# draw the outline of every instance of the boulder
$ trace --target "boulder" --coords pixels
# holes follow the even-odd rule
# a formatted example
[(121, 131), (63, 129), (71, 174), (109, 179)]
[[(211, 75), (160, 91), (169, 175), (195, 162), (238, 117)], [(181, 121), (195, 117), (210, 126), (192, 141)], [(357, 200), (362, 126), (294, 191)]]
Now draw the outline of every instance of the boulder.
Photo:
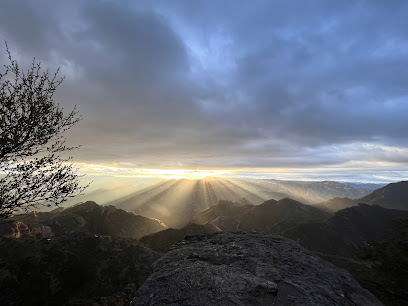
[(293, 241), (280, 236), (270, 235), (219, 232), (214, 234), (189, 236), (175, 245), (160, 259), (154, 265), (154, 272), (139, 289), (131, 305), (295, 305), (383, 305), (376, 297), (361, 286), (349, 273), (313, 255)]

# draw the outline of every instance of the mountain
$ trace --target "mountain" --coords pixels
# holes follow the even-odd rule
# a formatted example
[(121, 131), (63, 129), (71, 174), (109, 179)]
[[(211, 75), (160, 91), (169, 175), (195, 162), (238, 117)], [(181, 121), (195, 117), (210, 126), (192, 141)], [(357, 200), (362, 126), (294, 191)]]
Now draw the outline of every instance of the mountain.
[(139, 289), (131, 305), (290, 305), (382, 305), (375, 296), (367, 290), (362, 288), (358, 283), (348, 272), (312, 255), (296, 243), (280, 236), (221, 232), (208, 235), (190, 236), (175, 246), (155, 263), (153, 273)]
[(62, 208), (49, 212), (33, 212), (23, 215), (18, 215), (14, 218), (8, 224), (0, 225), (0, 232), (2, 236), (15, 237), (39, 236), (46, 237), (51, 237), (78, 231), (94, 234), (118, 237), (134, 238), (138, 239), (145, 235), (165, 229), (166, 227), (161, 221), (144, 217), (130, 213), (112, 206), (102, 206), (90, 201), (89, 202), (78, 204), (66, 209)]
[(141, 246), (133, 239), (109, 237), (95, 237), (89, 234), (77, 232), (49, 239), (30, 239), (0, 238), (0, 305), (128, 305), (139, 287), (151, 273), (153, 263), (159, 258), (158, 254)]
[(325, 202), (317, 204), (316, 206), (327, 211), (334, 212), (341, 209), (356, 205), (359, 203), (372, 204), (378, 205), (382, 206), (386, 208), (404, 210), (408, 210), (408, 181), (400, 181), (402, 182), (392, 183), (380, 188), (365, 196), (357, 199), (343, 198), (335, 198)]
[(140, 242), (144, 245), (158, 252), (165, 252), (174, 244), (189, 235), (206, 234), (213, 233), (219, 231), (239, 231), (250, 232), (255, 231), (263, 233), (278, 233), (283, 230), (290, 228), (300, 223), (325, 219), (330, 216), (328, 213), (307, 205), (305, 205), (290, 199), (286, 198), (279, 201), (269, 200), (259, 205), (246, 205), (236, 202), (221, 200), (215, 205), (198, 214), (189, 224), (181, 229), (167, 229), (159, 232), (153, 233), (141, 238)]
[(408, 211), (404, 211), (388, 209), (375, 205), (360, 204), (358, 205), (337, 211), (334, 215), (326, 220), (301, 224), (281, 232), (285, 236), (298, 242), (304, 247), (312, 251), (348, 257), (354, 256), (359, 247), (364, 246), (367, 242), (372, 240), (379, 241), (384, 240), (387, 236), (387, 232), (391, 227), (394, 219), (408, 217)]
[(191, 235), (208, 234), (219, 231), (221, 230), (214, 225), (209, 223), (205, 224), (199, 224), (191, 223), (181, 229), (175, 229), (171, 228), (142, 237), (139, 241), (141, 244), (157, 252), (162, 253), (167, 252), (169, 248), (177, 242), (183, 240), (187, 236)]
[(245, 231), (256, 231), (266, 233), (277, 233), (296, 224), (299, 224), (316, 220), (324, 220), (330, 216), (326, 213), (309, 205), (305, 205), (297, 201), (287, 198), (278, 201), (270, 200), (265, 202), (258, 206), (256, 206), (251, 210), (245, 212), (240, 218), (239, 229)]
[(301, 223), (327, 219), (330, 215), (323, 211), (309, 205), (305, 205), (289, 198), (286, 198), (278, 201), (271, 199), (259, 205), (242, 205), (228, 201), (221, 201), (217, 204), (205, 210), (192, 219), (192, 222), (200, 224), (211, 223), (215, 225), (222, 230), (229, 231), (244, 231), (248, 232), (255, 231), (263, 233), (278, 233), (283, 230), (294, 226)]
[(295, 182), (271, 180), (258, 180), (254, 181), (244, 180), (236, 180), (220, 178), (206, 178), (197, 180), (179, 179), (170, 180), (148, 187), (124, 197), (111, 202), (109, 204), (128, 211), (140, 209), (144, 216), (158, 218), (171, 227), (180, 228), (184, 226), (197, 214), (223, 200), (227, 200), (244, 204), (259, 204), (269, 199), (279, 200), (289, 197), (306, 204), (311, 204), (326, 201), (337, 196), (359, 197), (367, 194), (373, 190), (366, 188), (359, 188), (352, 185), (334, 182), (295, 183)]
[(393, 209), (408, 210), (408, 181), (401, 181), (401, 182), (389, 184), (382, 188), (376, 190), (370, 194), (358, 199), (359, 202), (369, 204), (374, 204), (384, 206), (382, 207)]

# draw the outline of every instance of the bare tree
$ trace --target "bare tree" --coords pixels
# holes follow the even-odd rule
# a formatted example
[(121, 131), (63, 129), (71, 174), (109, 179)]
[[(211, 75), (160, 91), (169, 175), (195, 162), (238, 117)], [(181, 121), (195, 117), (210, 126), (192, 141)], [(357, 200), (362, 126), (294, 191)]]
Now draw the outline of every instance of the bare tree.
[(81, 194), (87, 186), (82, 186), (79, 181), (78, 169), (72, 165), (72, 157), (64, 158), (60, 156), (61, 152), (73, 150), (78, 147), (66, 146), (65, 138), (62, 134), (76, 124), (81, 119), (75, 107), (70, 113), (64, 113), (63, 109), (53, 100), (55, 91), (65, 78), (58, 78), (59, 68), (54, 74), (41, 70), (41, 64), (34, 59), (30, 68), (26, 70), (21, 70), (16, 60), (13, 59), (6, 43), (9, 63), (4, 66), (5, 70), (0, 73), (0, 219), (8, 218), (18, 211), (26, 211), (30, 208), (41, 206), (57, 206), (71, 197)]

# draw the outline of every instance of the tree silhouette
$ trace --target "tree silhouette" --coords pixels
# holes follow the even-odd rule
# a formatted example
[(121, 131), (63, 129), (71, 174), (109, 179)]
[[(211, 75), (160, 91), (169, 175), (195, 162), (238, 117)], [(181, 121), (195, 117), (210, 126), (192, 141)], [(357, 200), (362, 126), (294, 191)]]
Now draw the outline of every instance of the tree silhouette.
[(65, 138), (62, 134), (81, 120), (75, 107), (71, 112), (65, 114), (62, 108), (53, 100), (55, 91), (65, 78), (58, 78), (59, 68), (52, 74), (41, 69), (41, 64), (34, 59), (29, 69), (25, 70), (20, 69), (19, 64), (12, 57), (7, 44), (6, 45), (9, 63), (4, 66), (5, 70), (0, 73), (0, 219), (11, 217), (14, 213), (25, 211), (32, 207), (45, 206), (49, 207), (63, 203), (67, 198), (82, 194), (87, 186), (82, 186), (79, 181), (78, 169), (73, 165), (71, 157), (64, 158), (60, 156), (61, 152), (73, 150), (78, 147), (67, 146)]

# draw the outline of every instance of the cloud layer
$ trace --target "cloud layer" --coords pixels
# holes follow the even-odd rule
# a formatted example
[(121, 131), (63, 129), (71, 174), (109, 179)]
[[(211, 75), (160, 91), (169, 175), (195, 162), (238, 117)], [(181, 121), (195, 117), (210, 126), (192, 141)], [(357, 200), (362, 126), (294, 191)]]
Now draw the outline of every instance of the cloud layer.
[[(406, 133), (408, 129), (408, 22), (406, 16), (408, 5), (407, 1), (310, 1), (256, 1), (248, 2), (224, 1), (72, 1), (67, 2), (49, 1), (34, 2), (5, 0), (0, 3), (0, 40), (7, 40), (14, 55), (22, 62), (28, 62), (35, 56), (51, 69), (60, 66), (66, 78), (58, 93), (59, 102), (68, 109), (77, 103), (84, 119), (69, 135), (72, 141), (84, 145), (75, 158), (81, 162), (120, 165), (141, 168), (274, 168), (347, 167), (352, 165), (358, 168), (407, 167), (408, 140)], [(5, 62), (5, 52), (1, 53), (0, 61)]]

